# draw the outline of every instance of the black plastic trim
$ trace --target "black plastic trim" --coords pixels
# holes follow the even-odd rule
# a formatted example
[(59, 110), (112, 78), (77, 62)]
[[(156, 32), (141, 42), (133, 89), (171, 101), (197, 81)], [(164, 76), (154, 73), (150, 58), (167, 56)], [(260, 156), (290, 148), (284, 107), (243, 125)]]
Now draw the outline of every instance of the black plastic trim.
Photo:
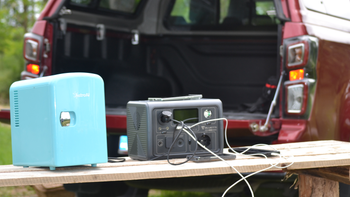
[(291, 21), (291, 19), (286, 17), (283, 11), (282, 5), (280, 1), (281, 0), (274, 0), (274, 3), (276, 12), (276, 16), (280, 21), (287, 22)]

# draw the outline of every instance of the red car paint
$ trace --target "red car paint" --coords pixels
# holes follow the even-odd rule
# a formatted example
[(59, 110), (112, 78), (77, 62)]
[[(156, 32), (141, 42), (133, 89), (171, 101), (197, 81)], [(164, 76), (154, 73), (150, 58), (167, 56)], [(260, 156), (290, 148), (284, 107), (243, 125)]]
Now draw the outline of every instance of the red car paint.
[(45, 17), (49, 17), (53, 15), (56, 11), (57, 12), (59, 6), (62, 2), (62, 0), (50, 0), (45, 7), (41, 13), (38, 19), (38, 21), (40, 21), (44, 19)]
[(2, 109), (1, 111), (0, 109), (0, 119), (1, 119), (5, 120), (3, 121), (10, 120), (10, 112), (11, 111), (7, 110)]
[(316, 92), (313, 109), (309, 121), (307, 132), (310, 140), (337, 139), (345, 141), (349, 141), (350, 131), (349, 122), (350, 118), (349, 107), (350, 102), (349, 93), (349, 78), (343, 76), (350, 76), (350, 46), (347, 44), (333, 42), (321, 40), (319, 44), (319, 59), (317, 67), (317, 74), (319, 79), (323, 79), (317, 81)]
[(296, 22), (286, 22), (284, 28), (284, 32), (283, 37), (284, 39), (289, 38), (305, 35), (308, 35), (306, 29), (305, 25), (302, 23)]

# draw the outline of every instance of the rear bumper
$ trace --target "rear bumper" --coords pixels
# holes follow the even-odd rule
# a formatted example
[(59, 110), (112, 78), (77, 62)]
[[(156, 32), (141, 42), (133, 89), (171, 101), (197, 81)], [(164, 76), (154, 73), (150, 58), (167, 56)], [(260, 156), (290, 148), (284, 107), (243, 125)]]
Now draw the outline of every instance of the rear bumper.
[(126, 134), (126, 116), (124, 115), (108, 115), (107, 113), (106, 117), (106, 121), (107, 131), (110, 132), (115, 132), (119, 133)]
[(0, 109), (0, 122), (6, 123), (9, 124), (10, 122), (10, 110), (8, 109)]
[(307, 129), (308, 120), (298, 120), (286, 119), (282, 121), (282, 126), (280, 131), (279, 132), (278, 138), (276, 142), (277, 143), (284, 143), (293, 142), (303, 141), (307, 140), (302, 138)]
[[(244, 137), (254, 136), (267, 137), (267, 136), (278, 135), (277, 139), (272, 143), (284, 143), (302, 141), (302, 137), (305, 132), (307, 128), (307, 120), (277, 119), (276, 118), (275, 122), (279, 121), (281, 125), (279, 129), (273, 132), (265, 133), (265, 136), (261, 136), (257, 133), (251, 132)], [(106, 114), (106, 121), (107, 129), (108, 133), (126, 134), (126, 115), (116, 115)], [(258, 122), (261, 120), (236, 120), (228, 119), (228, 138), (235, 138), (239, 137), (236, 134), (241, 130), (251, 131), (250, 124), (253, 122)], [(10, 121), (10, 109), (0, 109), (0, 122), (9, 123)]]
[[(242, 137), (239, 132), (242, 130), (246, 130), (246, 133), (250, 132), (243, 137), (246, 138), (250, 136), (255, 137), (260, 137), (262, 138), (277, 135), (277, 139), (272, 143), (282, 143), (295, 142), (302, 141), (302, 136), (305, 132), (307, 127), (307, 120), (280, 119), (273, 119), (271, 124), (277, 124), (275, 131), (262, 133), (260, 132), (253, 132), (250, 125), (253, 123), (258, 123), (266, 120), (238, 120), (228, 119), (228, 138), (237, 138)], [(126, 115), (110, 115), (106, 115), (107, 128), (108, 132), (113, 133), (113, 132), (122, 134), (126, 134)]]

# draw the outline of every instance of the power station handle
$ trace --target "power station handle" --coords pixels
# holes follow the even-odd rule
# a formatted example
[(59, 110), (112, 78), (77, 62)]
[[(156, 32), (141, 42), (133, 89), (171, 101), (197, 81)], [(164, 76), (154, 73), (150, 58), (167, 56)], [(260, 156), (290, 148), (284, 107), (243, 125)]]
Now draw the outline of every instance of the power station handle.
[(183, 96), (175, 97), (159, 98), (148, 98), (149, 101), (173, 101), (188, 100), (194, 100), (201, 99), (202, 97), (202, 95), (198, 94), (200, 95), (193, 95)]

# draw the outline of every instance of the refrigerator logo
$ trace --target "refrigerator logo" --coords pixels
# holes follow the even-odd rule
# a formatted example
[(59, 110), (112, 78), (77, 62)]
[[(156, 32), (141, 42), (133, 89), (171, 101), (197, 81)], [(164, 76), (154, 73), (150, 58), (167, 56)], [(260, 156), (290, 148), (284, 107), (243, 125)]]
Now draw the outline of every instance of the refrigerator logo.
[(86, 97), (90, 97), (90, 93), (83, 94), (73, 93), (74, 97), (75, 98)]

